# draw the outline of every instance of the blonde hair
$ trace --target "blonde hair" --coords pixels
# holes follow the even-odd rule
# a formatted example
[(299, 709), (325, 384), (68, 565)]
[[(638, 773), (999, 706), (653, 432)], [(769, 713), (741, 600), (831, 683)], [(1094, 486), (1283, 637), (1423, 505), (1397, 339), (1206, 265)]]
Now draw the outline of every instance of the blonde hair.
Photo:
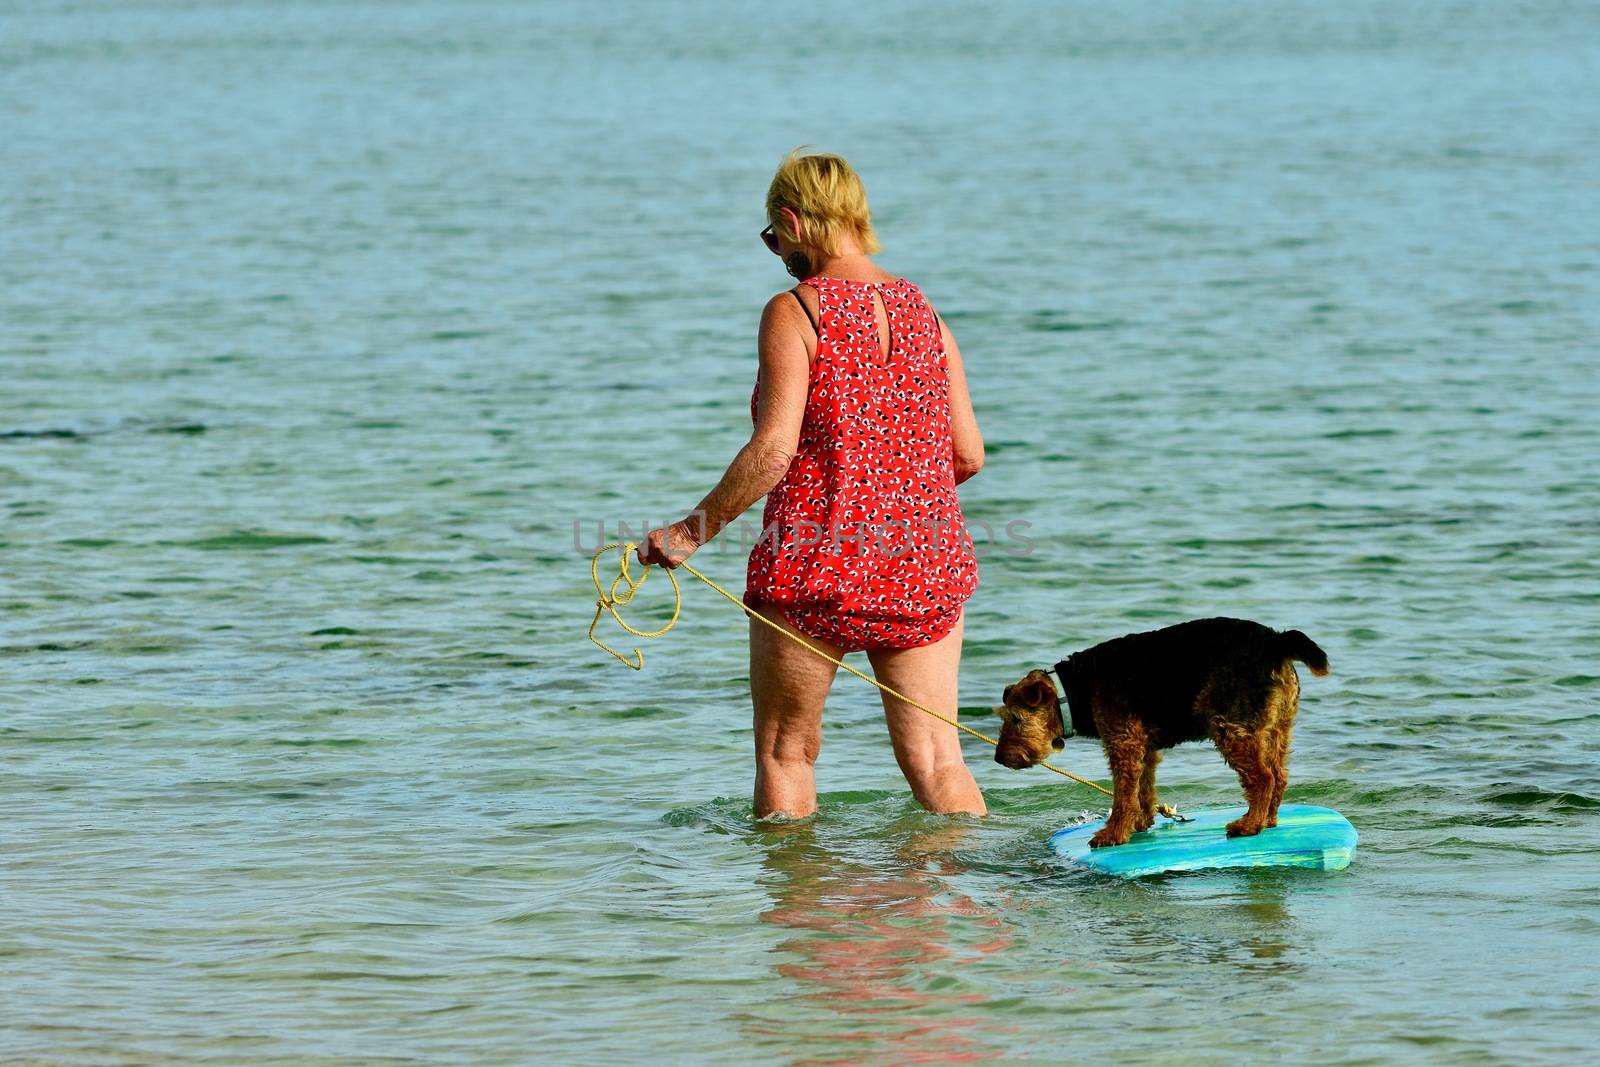
[(801, 145), (781, 161), (767, 193), (766, 208), (769, 221), (777, 228), (785, 221), (779, 209), (787, 207), (799, 217), (801, 242), (832, 256), (839, 255), (843, 236), (854, 236), (866, 253), (874, 253), (882, 249), (872, 226), (865, 189), (855, 170), (840, 156), (822, 153), (804, 153)]

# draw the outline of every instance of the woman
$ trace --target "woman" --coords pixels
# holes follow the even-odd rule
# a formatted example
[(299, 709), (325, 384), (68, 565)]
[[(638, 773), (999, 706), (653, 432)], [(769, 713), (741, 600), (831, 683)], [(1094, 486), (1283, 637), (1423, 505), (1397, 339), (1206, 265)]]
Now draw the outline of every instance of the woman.
[[(674, 568), (765, 494), (763, 533), (750, 556), (744, 600), (747, 608), (836, 657), (865, 650), (878, 682), (955, 719), (963, 605), (977, 584), (977, 564), (954, 488), (982, 468), (983, 447), (955, 340), (914, 284), (880, 270), (868, 256), (878, 250), (864, 189), (852, 167), (839, 156), (795, 152), (782, 161), (768, 191), (763, 241), (801, 284), (770, 299), (761, 318), (753, 435), (689, 518), (651, 532), (639, 550), (640, 561)], [(756, 755), (754, 814), (802, 817), (816, 811), (815, 775), (824, 703), (837, 668), (755, 618), (750, 619), (750, 670)], [(955, 728), (883, 693), (886, 719), (895, 756), (918, 802), (931, 811), (987, 814), (984, 800), (962, 757)]]

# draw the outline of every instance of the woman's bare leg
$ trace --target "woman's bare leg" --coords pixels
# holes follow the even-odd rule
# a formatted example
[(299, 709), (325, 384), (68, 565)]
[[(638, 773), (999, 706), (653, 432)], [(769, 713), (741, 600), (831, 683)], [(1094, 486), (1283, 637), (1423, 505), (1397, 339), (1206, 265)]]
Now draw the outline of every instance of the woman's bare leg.
[[(817, 809), (814, 765), (820, 750), (823, 707), (837, 668), (756, 619), (750, 619), (750, 681), (753, 707), (756, 768), (753, 805), (757, 819), (780, 813), (792, 817), (811, 815)], [(806, 636), (808, 642), (836, 658), (843, 656), (841, 648)], [(790, 632), (795, 632), (775, 609), (767, 606), (759, 612)]]
[[(982, 815), (988, 813), (983, 797), (962, 756), (957, 729), (887, 694), (882, 694), (887, 725), (898, 763), (919, 803), (930, 811), (942, 813), (968, 812)], [(964, 623), (959, 622), (952, 631), (935, 644), (909, 649), (874, 650), (867, 653), (878, 681), (952, 719), (957, 717), (958, 676)]]

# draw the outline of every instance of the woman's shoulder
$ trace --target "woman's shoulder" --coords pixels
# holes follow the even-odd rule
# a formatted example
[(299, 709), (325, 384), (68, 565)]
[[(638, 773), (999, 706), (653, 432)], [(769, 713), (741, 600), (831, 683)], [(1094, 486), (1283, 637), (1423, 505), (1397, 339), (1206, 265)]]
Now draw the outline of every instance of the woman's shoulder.
[(769, 298), (763, 309), (764, 317), (776, 315), (781, 316), (800, 312), (807, 306), (814, 308), (818, 294), (816, 288), (804, 281), (792, 287), (778, 292)]
[(815, 335), (820, 319), (820, 297), (816, 289), (803, 282), (793, 288), (781, 291), (770, 298), (763, 309), (762, 320), (763, 329), (774, 328), (782, 330), (792, 328), (806, 335)]
[(806, 295), (815, 296), (815, 291), (803, 282), (793, 287), (775, 293), (766, 302), (763, 309), (764, 316), (783, 315), (800, 308), (800, 303)]

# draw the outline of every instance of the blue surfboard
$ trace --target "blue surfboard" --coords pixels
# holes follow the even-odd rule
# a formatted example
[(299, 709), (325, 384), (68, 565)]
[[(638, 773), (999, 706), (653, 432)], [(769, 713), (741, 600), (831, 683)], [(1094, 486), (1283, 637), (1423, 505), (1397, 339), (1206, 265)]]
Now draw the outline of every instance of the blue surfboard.
[(1152, 829), (1134, 834), (1125, 845), (1090, 849), (1089, 840), (1106, 820), (1061, 829), (1050, 836), (1049, 845), (1060, 856), (1096, 871), (1130, 878), (1159, 873), (1222, 868), (1278, 866), (1338, 870), (1349, 866), (1358, 838), (1355, 828), (1338, 811), (1314, 805), (1281, 804), (1277, 826), (1250, 837), (1227, 838), (1225, 824), (1245, 814), (1244, 806), (1184, 813), (1193, 821), (1177, 822), (1160, 818)]

